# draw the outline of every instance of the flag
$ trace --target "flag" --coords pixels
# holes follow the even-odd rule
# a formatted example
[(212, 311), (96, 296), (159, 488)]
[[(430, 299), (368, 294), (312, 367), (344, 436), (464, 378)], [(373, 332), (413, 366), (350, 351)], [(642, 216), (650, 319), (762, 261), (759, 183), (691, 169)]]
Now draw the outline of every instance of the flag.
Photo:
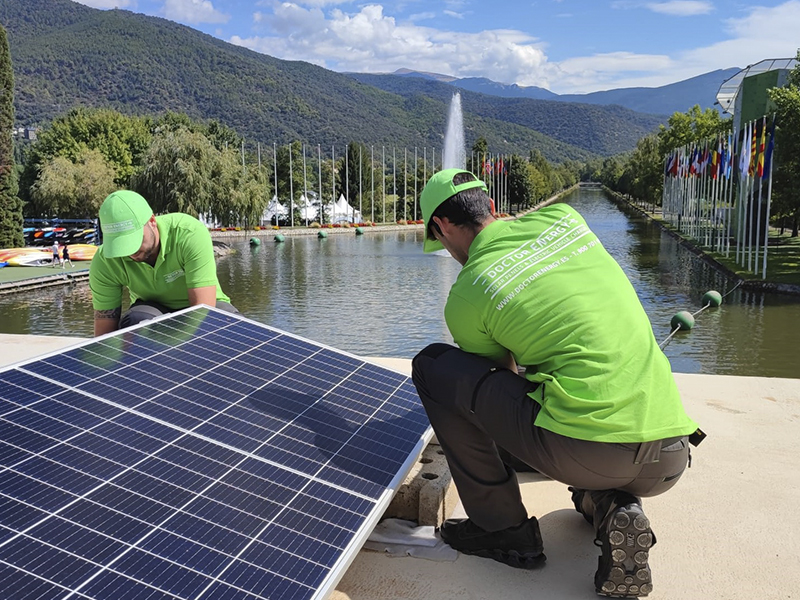
[(775, 128), (775, 115), (773, 118), (770, 133), (770, 138), (766, 150), (764, 159), (763, 172), (762, 177), (768, 177), (770, 173), (772, 156), (774, 148)]
[(745, 125), (740, 152), (739, 165), (740, 173), (742, 177), (746, 175), (750, 159), (749, 155), (750, 147), (750, 135), (749, 125)]
[(757, 142), (756, 123), (755, 121), (750, 124), (751, 129), (750, 142), (751, 142), (748, 169), (748, 175), (752, 177), (755, 173), (756, 160), (757, 148)]
[(718, 177), (720, 162), (721, 155), (719, 137), (718, 142), (717, 148), (712, 149), (711, 158), (711, 168), (712, 166), (711, 175), (712, 179), (716, 180)]
[(759, 142), (759, 153), (758, 157), (756, 173), (759, 178), (764, 178), (764, 156), (766, 140), (765, 141), (766, 133), (766, 115), (763, 119), (761, 135)]

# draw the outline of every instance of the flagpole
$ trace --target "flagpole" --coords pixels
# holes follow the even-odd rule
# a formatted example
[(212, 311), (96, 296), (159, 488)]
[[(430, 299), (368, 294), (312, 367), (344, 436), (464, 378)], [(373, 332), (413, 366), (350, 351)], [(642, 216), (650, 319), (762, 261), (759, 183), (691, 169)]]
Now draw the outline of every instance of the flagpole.
[(386, 192), (385, 188), (386, 184), (385, 167), (385, 146), (382, 146), (382, 179), (381, 183), (382, 195), (382, 223), (386, 223)]
[(276, 144), (274, 141), (273, 146), (274, 170), (275, 191), (274, 192), (275, 204), (274, 208), (275, 216), (275, 225), (278, 226), (278, 181), (277, 158), (277, 153)]
[[(290, 226), (294, 228), (293, 217), (293, 174), (292, 151), (292, 143), (290, 143), (288, 147), (289, 153), (289, 165), (290, 193), (289, 204), (290, 222)], [(277, 217), (276, 222), (277, 224)]]
[[(765, 237), (763, 259), (762, 277), (766, 280), (767, 264), (768, 241), (769, 227), (769, 220), (771, 204), (772, 177), (773, 165), (774, 161), (772, 157), (772, 153), (768, 151), (769, 161), (769, 178), (768, 183), (766, 216), (765, 231)], [(774, 147), (775, 125), (775, 115), (773, 115), (773, 123), (770, 138), (770, 144)]]
[(417, 147), (415, 145), (414, 152), (414, 165), (413, 169), (414, 187), (414, 202), (413, 215), (412, 217), (415, 222), (417, 219), (417, 194), (418, 188), (417, 183), (418, 179), (417, 175), (418, 163)]
[(323, 183), (321, 169), (322, 162), (321, 155), (321, 146), (322, 145), (318, 144), (318, 174), (319, 194), (318, 199), (320, 224), (324, 226), (324, 210), (323, 187)]
[(374, 209), (375, 197), (374, 174), (375, 176), (374, 155), (374, 147), (375, 146), (371, 145), (371, 184), (371, 223), (374, 224), (375, 220), (375, 213)]
[(303, 163), (303, 177), (304, 197), (303, 210), (305, 214), (305, 226), (308, 227), (308, 203), (307, 176), (306, 155), (305, 144), (302, 145)]
[(363, 144), (359, 142), (359, 209), (360, 217), (359, 221), (363, 221), (363, 176), (362, 171), (363, 159), (362, 152), (363, 148)]
[(407, 147), (404, 147), (404, 167), (403, 171), (404, 193), (403, 199), (404, 215), (404, 219), (406, 222), (408, 221), (407, 208), (408, 207), (407, 202)]

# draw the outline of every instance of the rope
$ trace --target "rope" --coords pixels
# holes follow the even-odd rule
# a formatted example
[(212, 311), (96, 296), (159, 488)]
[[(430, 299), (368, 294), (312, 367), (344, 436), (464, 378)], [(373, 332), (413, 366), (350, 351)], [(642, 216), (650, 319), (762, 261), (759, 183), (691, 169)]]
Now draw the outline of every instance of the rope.
[[(663, 350), (663, 349), (671, 340), (676, 333), (681, 329), (680, 325), (676, 326), (668, 336), (659, 344), (659, 348)], [(740, 280), (734, 287), (723, 295), (722, 294), (722, 298), (724, 298), (730, 294), (743, 284), (743, 280)], [(692, 313), (692, 317), (695, 317), (708, 308), (712, 305), (711, 301), (694, 313)]]

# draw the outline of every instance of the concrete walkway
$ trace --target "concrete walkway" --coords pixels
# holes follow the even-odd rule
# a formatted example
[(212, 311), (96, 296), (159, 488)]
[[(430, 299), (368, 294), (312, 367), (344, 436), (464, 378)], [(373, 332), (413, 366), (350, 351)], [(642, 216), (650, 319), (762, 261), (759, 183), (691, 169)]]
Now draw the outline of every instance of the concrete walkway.
[[(645, 509), (659, 540), (651, 555), (655, 590), (648, 598), (655, 600), (771, 600), (800, 598), (800, 512), (796, 509), (800, 488), (800, 380), (676, 374), (688, 412), (710, 436), (693, 454), (693, 464), (675, 489), (663, 496), (645, 500)], [(520, 571), (490, 560), (461, 555), (453, 562), (435, 562), (413, 558), (396, 558), (368, 551), (360, 552), (331, 597), (337, 600), (482, 600), (574, 600), (595, 598), (592, 580), (599, 551), (592, 545), (592, 530), (573, 509), (565, 486), (538, 476), (521, 474), (523, 496), (530, 512), (540, 519), (548, 561), (544, 568), (534, 571)], [(0, 367), (77, 343), (79, 339), (12, 335), (0, 335)], [(411, 361), (392, 359), (385, 364), (408, 371)]]

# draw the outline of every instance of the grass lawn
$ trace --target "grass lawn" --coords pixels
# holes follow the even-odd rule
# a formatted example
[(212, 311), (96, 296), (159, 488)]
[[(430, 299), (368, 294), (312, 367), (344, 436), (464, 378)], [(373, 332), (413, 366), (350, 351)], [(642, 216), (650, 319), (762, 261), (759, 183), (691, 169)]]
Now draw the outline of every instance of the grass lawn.
[(90, 261), (74, 261), (71, 268), (68, 264), (65, 269), (58, 268), (54, 268), (50, 266), (37, 266), (29, 267), (7, 266), (0, 269), (0, 284), (20, 281), (28, 279), (58, 275), (70, 272), (86, 271), (89, 267)]
[[(800, 237), (792, 237), (787, 233), (781, 236), (778, 230), (771, 230), (770, 235), (770, 240), (767, 253), (766, 281), (772, 283), (788, 284), (800, 286)], [(742, 278), (746, 280), (761, 280), (761, 263), (759, 267), (759, 276), (746, 270), (735, 262), (735, 252), (731, 252), (731, 256), (727, 257), (714, 252), (709, 252), (709, 255)], [(759, 250), (758, 262), (763, 262), (763, 248)]]

